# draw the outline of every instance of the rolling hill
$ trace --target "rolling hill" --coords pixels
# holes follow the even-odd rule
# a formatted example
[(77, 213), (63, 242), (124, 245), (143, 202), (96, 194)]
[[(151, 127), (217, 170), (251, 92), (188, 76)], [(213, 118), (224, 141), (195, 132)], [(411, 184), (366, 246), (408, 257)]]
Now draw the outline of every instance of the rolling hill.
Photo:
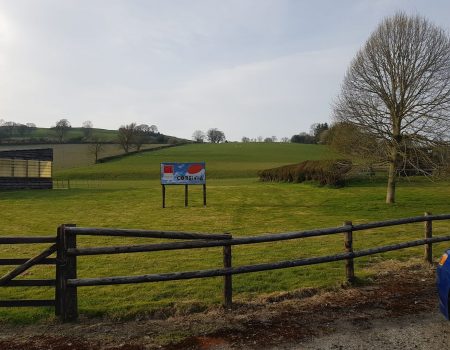
[(126, 179), (130, 180), (159, 179), (160, 162), (191, 162), (206, 161), (207, 178), (247, 178), (256, 177), (258, 170), (299, 162), (310, 159), (323, 159), (332, 158), (333, 155), (326, 146), (289, 143), (236, 143), (208, 144), (193, 144), (151, 152), (138, 154), (109, 162), (92, 166), (60, 171), (55, 174), (57, 178), (86, 179)]

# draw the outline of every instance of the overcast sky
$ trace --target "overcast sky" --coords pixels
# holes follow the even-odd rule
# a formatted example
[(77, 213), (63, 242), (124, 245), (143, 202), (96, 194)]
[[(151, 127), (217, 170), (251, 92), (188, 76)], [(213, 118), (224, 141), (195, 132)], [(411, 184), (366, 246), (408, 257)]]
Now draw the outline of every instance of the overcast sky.
[(450, 0), (409, 1), (383, 0), (339, 1), (191, 0), (169, 1), (107, 0), (0, 0), (0, 119), (49, 127), (62, 118), (67, 118), (73, 126), (81, 126), (83, 121), (92, 120), (94, 127), (117, 129), (120, 125), (132, 122), (154, 124), (165, 134), (189, 138), (196, 129), (205, 130), (215, 127), (223, 131), (229, 140), (240, 140), (243, 135), (252, 138), (263, 136), (289, 137), (298, 132), (307, 131), (312, 123), (331, 121), (331, 105), (338, 92), (346, 70), (355, 54), (383, 18), (401, 10), (410, 14), (420, 14), (449, 31), (450, 26)]

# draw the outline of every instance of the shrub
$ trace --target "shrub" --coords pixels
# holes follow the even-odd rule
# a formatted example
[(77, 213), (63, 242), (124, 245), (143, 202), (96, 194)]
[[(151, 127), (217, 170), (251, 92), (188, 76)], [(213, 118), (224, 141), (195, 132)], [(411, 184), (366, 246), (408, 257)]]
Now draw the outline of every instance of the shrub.
[(258, 172), (261, 181), (288, 182), (293, 182), (298, 183), (311, 180), (317, 182), (321, 185), (330, 185), (334, 186), (343, 185), (345, 176), (352, 169), (352, 162), (349, 160), (342, 159), (340, 160), (308, 160), (298, 164), (294, 164), (263, 170)]

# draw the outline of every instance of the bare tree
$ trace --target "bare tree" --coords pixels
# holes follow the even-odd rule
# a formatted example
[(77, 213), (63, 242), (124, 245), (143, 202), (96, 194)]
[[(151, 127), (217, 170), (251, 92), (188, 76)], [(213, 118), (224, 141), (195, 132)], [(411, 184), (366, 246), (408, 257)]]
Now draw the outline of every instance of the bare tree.
[(126, 153), (128, 153), (134, 142), (136, 137), (137, 129), (136, 123), (132, 123), (130, 124), (124, 125), (119, 128), (118, 133), (118, 139), (119, 143)]
[(241, 142), (245, 143), (249, 143), (250, 142), (250, 138), (249, 138), (245, 136), (243, 136), (241, 140)]
[(204, 142), (206, 136), (204, 132), (200, 130), (195, 130), (192, 135), (192, 139), (196, 142)]
[(156, 125), (151, 125), (149, 128), (150, 133), (157, 134), (159, 133), (158, 129)]
[(149, 134), (152, 133), (152, 132), (149, 125), (145, 124), (139, 124), (141, 125), (137, 125), (137, 129), (141, 132), (145, 134)]
[(88, 120), (82, 123), (82, 131), (85, 138), (86, 139), (88, 139), (92, 137), (93, 127), (93, 123), (90, 121)]
[(212, 128), (207, 131), (207, 136), (208, 140), (212, 143), (217, 143), (224, 142), (225, 140), (225, 134), (221, 131), (216, 128)]
[[(336, 121), (345, 121), (360, 128), (375, 139), (382, 155), (380, 159), (389, 165), (386, 203), (395, 203), (395, 191), (397, 172), (403, 167), (410, 166), (429, 174), (438, 165), (433, 150), (449, 138), (450, 122), (450, 38), (444, 31), (420, 17), (409, 17), (401, 12), (392, 17), (385, 19), (371, 35), (363, 48), (359, 51), (349, 67), (342, 86), (342, 90), (333, 110)], [(427, 167), (422, 166), (426, 161)]]
[(135, 133), (133, 143), (137, 151), (141, 151), (140, 150), (144, 144), (150, 142), (150, 134), (153, 134), (149, 126), (145, 124), (142, 124), (135, 127)]
[(384, 154), (382, 148), (378, 144), (377, 139), (360, 127), (347, 122), (334, 123), (329, 129), (321, 133), (321, 143), (328, 144), (332, 149), (338, 153), (344, 154), (354, 159), (357, 163), (367, 167), (371, 167), (381, 159), (383, 158)]
[(94, 156), (95, 160), (95, 163), (97, 163), (99, 156), (104, 150), (104, 143), (101, 142), (99, 138), (94, 136), (92, 139), (92, 141), (88, 146), (88, 153)]
[(55, 132), (59, 142), (61, 143), (65, 140), (64, 139), (71, 127), (71, 126), (70, 122), (66, 119), (62, 119), (58, 121), (57, 121), (54, 127), (52, 128)]

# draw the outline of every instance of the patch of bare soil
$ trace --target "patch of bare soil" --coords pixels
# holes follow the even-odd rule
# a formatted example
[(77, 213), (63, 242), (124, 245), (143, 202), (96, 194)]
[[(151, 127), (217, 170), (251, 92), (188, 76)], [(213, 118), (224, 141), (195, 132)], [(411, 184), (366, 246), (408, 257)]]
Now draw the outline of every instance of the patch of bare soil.
[(418, 314), (437, 310), (437, 299), (435, 283), (435, 268), (418, 262), (401, 263), (388, 261), (377, 265), (373, 283), (368, 286), (353, 287), (345, 286), (328, 291), (308, 289), (290, 293), (271, 295), (251, 303), (236, 304), (233, 310), (226, 312), (220, 309), (213, 309), (205, 312), (159, 320), (144, 319), (124, 322), (94, 319), (81, 319), (79, 323), (71, 324), (52, 324), (28, 326), (19, 326), (5, 325), (0, 331), (0, 349), (14, 350), (19, 349), (52, 349), (56, 350), (79, 349), (124, 349), (128, 350), (149, 349), (163, 349), (167, 350), (184, 349), (260, 349), (291, 348), (289, 344), (301, 344), (335, 333), (342, 324), (355, 325), (359, 330), (370, 329), (374, 320), (394, 320), (405, 315)]

